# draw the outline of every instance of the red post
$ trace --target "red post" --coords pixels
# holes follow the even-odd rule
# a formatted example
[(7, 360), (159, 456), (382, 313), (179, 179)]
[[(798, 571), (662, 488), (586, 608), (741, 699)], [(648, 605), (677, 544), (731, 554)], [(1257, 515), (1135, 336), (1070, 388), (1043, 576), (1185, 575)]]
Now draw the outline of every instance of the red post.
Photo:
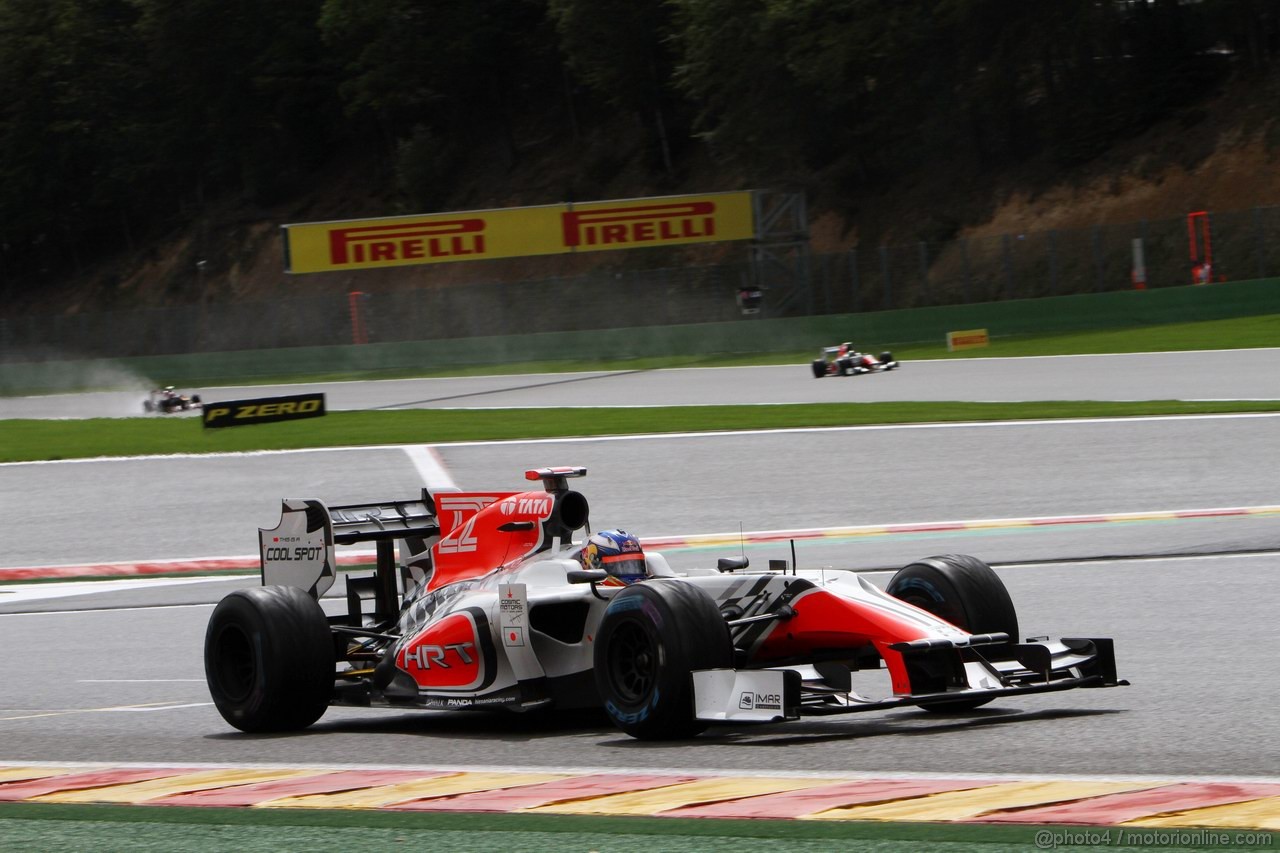
[(1192, 280), (1192, 284), (1206, 284), (1212, 282), (1212, 255), (1210, 222), (1206, 211), (1189, 213), (1187, 219)]
[(351, 326), (351, 332), (352, 344), (359, 345), (368, 343), (367, 334), (361, 309), (361, 300), (368, 295), (360, 291), (351, 291), (349, 295), (349, 311)]

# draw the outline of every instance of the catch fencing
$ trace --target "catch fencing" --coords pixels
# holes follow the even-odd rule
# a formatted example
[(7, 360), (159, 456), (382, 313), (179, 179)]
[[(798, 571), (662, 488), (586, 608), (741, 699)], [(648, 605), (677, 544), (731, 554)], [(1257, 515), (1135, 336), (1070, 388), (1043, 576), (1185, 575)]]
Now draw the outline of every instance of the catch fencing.
[[(597, 269), (580, 275), (511, 282), (468, 283), (349, 295), (276, 297), (269, 300), (138, 309), (68, 315), (23, 315), (0, 318), (0, 360), (14, 362), (59, 355), (118, 357), (362, 343), (439, 340), (536, 332), (601, 331), (600, 357), (609, 357), (610, 339), (619, 329), (832, 314), (846, 314), (1133, 289), (1133, 240), (1141, 240), (1148, 289), (1194, 284), (1186, 218), (1064, 230), (1034, 231), (946, 241), (921, 241), (859, 248), (840, 253), (799, 255), (791, 265), (744, 260), (716, 265), (649, 269)], [(1206, 284), (1280, 276), (1280, 206), (1206, 215), (1213, 263)], [(739, 293), (756, 289), (762, 293), (758, 312), (744, 312)]]

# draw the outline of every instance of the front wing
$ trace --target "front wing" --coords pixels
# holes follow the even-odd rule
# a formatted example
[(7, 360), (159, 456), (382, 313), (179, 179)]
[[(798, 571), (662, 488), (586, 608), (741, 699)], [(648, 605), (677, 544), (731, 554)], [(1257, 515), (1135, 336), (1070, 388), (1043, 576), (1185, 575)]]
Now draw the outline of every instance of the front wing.
[(745, 670), (723, 669), (692, 672), (696, 718), (707, 722), (777, 722), (783, 720), (949, 702), (972, 702), (1011, 696), (1076, 689), (1123, 686), (1129, 683), (1116, 677), (1113, 641), (1108, 638), (1065, 638), (1055, 642), (1030, 642), (1013, 646), (1013, 657), (1008, 660), (989, 660), (976, 648), (934, 640), (898, 644), (912, 677), (912, 693), (880, 699), (860, 695), (851, 689), (849, 670), (827, 664), (783, 669)]

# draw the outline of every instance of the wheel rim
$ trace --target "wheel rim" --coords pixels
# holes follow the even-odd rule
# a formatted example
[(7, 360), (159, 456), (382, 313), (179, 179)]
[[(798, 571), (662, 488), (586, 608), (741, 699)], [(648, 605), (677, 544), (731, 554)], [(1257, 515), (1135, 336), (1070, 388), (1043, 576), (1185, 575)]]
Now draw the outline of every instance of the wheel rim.
[(649, 634), (638, 624), (629, 622), (618, 626), (609, 647), (607, 670), (610, 684), (617, 698), (626, 704), (640, 704), (650, 695), (656, 680), (658, 664), (658, 649)]
[(216, 653), (215, 676), (220, 687), (229, 700), (236, 702), (242, 701), (248, 697), (257, 679), (257, 665), (250, 638), (243, 629), (236, 625), (226, 625), (219, 631), (215, 645)]

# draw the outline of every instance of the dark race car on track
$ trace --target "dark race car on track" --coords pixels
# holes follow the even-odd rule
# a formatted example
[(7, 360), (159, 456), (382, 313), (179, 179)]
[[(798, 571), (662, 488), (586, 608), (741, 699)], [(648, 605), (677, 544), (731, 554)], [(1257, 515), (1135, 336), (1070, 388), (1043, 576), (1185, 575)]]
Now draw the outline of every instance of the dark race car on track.
[[(285, 500), (278, 527), (259, 531), (263, 586), (232, 592), (217, 605), (207, 626), (204, 652), (207, 683), (219, 712), (232, 726), (247, 732), (297, 730), (318, 721), (328, 705), (439, 709), (533, 709), (601, 707), (622, 731), (641, 739), (686, 738), (715, 723), (770, 723), (816, 715), (915, 706), (941, 711), (965, 711), (1005, 696), (1119, 684), (1111, 639), (1020, 640), (1015, 609), (999, 577), (984, 563), (969, 556), (940, 556), (914, 562), (896, 573), (883, 591), (853, 571), (777, 569), (749, 572), (746, 558), (720, 559), (717, 568), (676, 574), (660, 553), (644, 551), (636, 537), (619, 529), (587, 534), (588, 502), (566, 482), (586, 474), (584, 468), (542, 468), (524, 473), (544, 489), (524, 492), (423, 492), (419, 499), (329, 507), (316, 500)], [(372, 575), (346, 577), (345, 613), (327, 616), (318, 599), (335, 582), (335, 544), (376, 542), (377, 563)], [(880, 692), (872, 695), (853, 674), (868, 669)]]
[(143, 401), (143, 409), (145, 413), (155, 413), (170, 414), (176, 412), (202, 408), (202, 401), (199, 395), (185, 395), (177, 392), (173, 386), (167, 386), (150, 392), (147, 399)]
[(899, 367), (899, 363), (893, 358), (892, 353), (887, 351), (880, 353), (878, 357), (857, 351), (850, 342), (846, 342), (836, 346), (824, 347), (820, 357), (812, 361), (811, 367), (814, 378), (822, 378), (828, 376), (848, 376), (893, 370)]

